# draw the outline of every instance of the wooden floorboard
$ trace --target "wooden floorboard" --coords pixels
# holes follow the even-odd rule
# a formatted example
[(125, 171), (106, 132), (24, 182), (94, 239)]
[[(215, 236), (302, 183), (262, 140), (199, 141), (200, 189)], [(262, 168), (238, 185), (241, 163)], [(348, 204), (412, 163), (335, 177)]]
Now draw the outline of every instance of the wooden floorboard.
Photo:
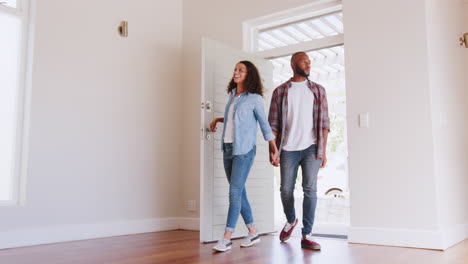
[(262, 236), (262, 242), (250, 248), (239, 248), (240, 240), (235, 240), (231, 251), (223, 253), (216, 253), (212, 251), (213, 244), (199, 244), (199, 232), (178, 230), (170, 231), (70, 242), (20, 248), (0, 250), (0, 264), (151, 264), (162, 263), (181, 264), (204, 263), (240, 264), (275, 263), (281, 264), (298, 263), (363, 264), (369, 263), (390, 264), (408, 263), (441, 264), (468, 264), (468, 239), (445, 251), (378, 246), (373, 245), (351, 244), (339, 239), (319, 238), (315, 239), (322, 245), (322, 251), (301, 250), (299, 237), (292, 237), (285, 243), (280, 242), (277, 235)]

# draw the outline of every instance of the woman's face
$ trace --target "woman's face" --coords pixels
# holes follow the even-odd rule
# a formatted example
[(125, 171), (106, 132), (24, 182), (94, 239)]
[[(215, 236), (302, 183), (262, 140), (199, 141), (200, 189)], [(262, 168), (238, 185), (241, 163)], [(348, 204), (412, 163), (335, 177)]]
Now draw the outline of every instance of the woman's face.
[(247, 76), (247, 69), (245, 65), (241, 63), (237, 63), (235, 67), (233, 75), (233, 79), (236, 84), (239, 84), (244, 82)]

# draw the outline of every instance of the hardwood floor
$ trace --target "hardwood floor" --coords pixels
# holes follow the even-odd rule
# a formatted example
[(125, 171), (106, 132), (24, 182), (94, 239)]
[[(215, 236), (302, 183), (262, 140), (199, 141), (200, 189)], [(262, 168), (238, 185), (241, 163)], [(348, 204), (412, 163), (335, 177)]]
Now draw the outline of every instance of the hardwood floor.
[(317, 240), (322, 246), (322, 250), (318, 252), (300, 249), (300, 237), (292, 237), (285, 243), (280, 243), (277, 235), (262, 236), (262, 242), (250, 248), (239, 248), (240, 240), (235, 240), (231, 251), (224, 253), (213, 253), (212, 248), (213, 244), (199, 244), (199, 232), (180, 230), (106, 238), (46, 245), (12, 249), (0, 250), (0, 264), (144, 264), (169, 263), (173, 264), (204, 263), (240, 264), (255, 263), (279, 263), (283, 264), (298, 263), (364, 264), (368, 263), (391, 264), (407, 263), (442, 264), (468, 264), (468, 239), (443, 252), (439, 251), (355, 244), (348, 244), (345, 240), (318, 238)]

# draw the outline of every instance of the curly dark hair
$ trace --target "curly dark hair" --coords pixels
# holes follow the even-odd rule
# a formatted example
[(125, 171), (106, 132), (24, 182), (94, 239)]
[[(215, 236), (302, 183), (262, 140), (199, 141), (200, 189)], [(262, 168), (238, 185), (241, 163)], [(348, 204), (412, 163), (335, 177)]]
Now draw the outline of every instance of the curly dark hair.
[[(238, 62), (241, 63), (245, 65), (247, 69), (247, 75), (245, 81), (245, 88), (248, 93), (252, 93), (257, 94), (263, 96), (263, 90), (264, 90), (261, 78), (258, 70), (254, 64), (252, 62), (248, 61), (242, 61)], [(232, 78), (228, 85), (227, 90), (228, 93), (232, 93), (232, 90), (237, 87), (237, 84), (235, 83), (233, 78)]]

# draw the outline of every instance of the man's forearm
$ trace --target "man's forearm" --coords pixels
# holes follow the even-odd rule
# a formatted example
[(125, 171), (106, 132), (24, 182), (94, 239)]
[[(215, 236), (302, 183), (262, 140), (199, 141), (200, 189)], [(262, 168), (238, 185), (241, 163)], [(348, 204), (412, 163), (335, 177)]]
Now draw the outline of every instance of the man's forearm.
[(269, 146), (270, 150), (271, 151), (275, 150), (277, 148), (275, 140), (270, 140), (272, 141), (267, 141), (269, 142)]
[(274, 131), (273, 129), (272, 133), (274, 134), (275, 138), (275, 139), (269, 142), (269, 147), (270, 151), (273, 151), (275, 146), (276, 147), (277, 147), (276, 144), (276, 140), (278, 135), (277, 131)]
[(327, 142), (329, 131), (328, 129), (323, 129), (323, 134), (322, 132), (323, 138), (323, 155), (326, 155), (326, 152)]
[(274, 130), (272, 132), (274, 135), (276, 139), (278, 135), (278, 132)]

